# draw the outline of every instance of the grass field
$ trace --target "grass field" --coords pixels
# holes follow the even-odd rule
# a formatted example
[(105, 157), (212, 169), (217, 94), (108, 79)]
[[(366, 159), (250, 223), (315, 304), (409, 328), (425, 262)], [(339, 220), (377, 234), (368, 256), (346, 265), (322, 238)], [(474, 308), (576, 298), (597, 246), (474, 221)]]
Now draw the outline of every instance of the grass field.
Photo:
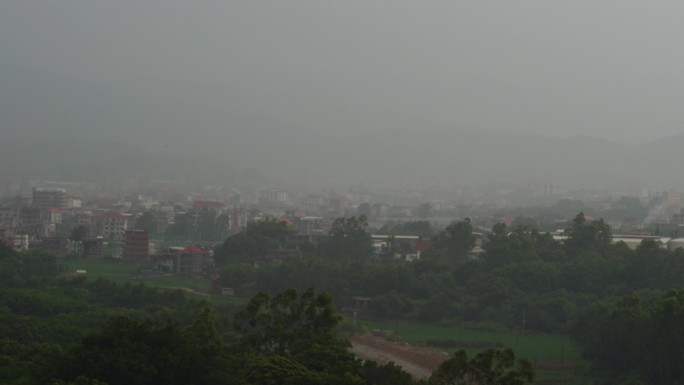
[(137, 263), (133, 263), (113, 261), (65, 260), (60, 263), (64, 267), (66, 272), (74, 272), (77, 270), (85, 270), (88, 279), (96, 279), (100, 277), (106, 278), (118, 283), (123, 283), (128, 282), (135, 283), (144, 282), (150, 286), (163, 287), (186, 288), (198, 288), (210, 286), (210, 281), (206, 279), (188, 277), (172, 276), (150, 277), (136, 278), (136, 272), (145, 265)]
[(100, 277), (109, 279), (118, 283), (122, 283), (133, 280), (136, 271), (140, 269), (142, 265), (135, 263), (130, 263), (114, 261), (99, 261), (77, 260), (63, 260), (59, 263), (64, 267), (66, 273), (71, 273), (77, 270), (85, 270), (88, 279), (96, 279)]
[[(424, 344), (430, 340), (480, 341), (503, 344), (505, 347), (512, 348), (520, 358), (525, 358), (531, 361), (545, 361), (552, 360), (556, 361), (567, 360), (575, 361), (581, 359), (580, 350), (568, 336), (549, 334), (522, 334), (511, 330), (493, 331), (487, 331), (471, 330), (463, 328), (450, 328), (418, 323), (398, 322), (365, 322), (361, 324), (370, 330), (389, 330), (403, 340), (416, 344)], [(474, 352), (478, 349), (468, 349)]]
[[(389, 331), (400, 339), (413, 344), (422, 345), (431, 340), (448, 340), (474, 342), (480, 342), (501, 343), (504, 347), (513, 349), (517, 358), (525, 358), (532, 362), (536, 367), (535, 371), (536, 383), (561, 384), (574, 383), (574, 367), (587, 365), (582, 359), (580, 349), (568, 336), (551, 334), (541, 334), (521, 333), (509, 330), (499, 330), (485, 331), (454, 327), (444, 327), (415, 322), (383, 322), (361, 321), (360, 326), (367, 330), (384, 330)], [(465, 349), (471, 357), (484, 349)], [(460, 349), (440, 349), (452, 352)]]

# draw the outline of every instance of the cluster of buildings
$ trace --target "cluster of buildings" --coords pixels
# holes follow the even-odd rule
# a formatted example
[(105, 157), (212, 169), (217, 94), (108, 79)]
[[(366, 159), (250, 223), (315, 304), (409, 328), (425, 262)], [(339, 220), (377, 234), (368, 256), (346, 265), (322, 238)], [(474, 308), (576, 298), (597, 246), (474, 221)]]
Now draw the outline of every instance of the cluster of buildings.
[[(20, 251), (39, 250), (61, 257), (72, 257), (90, 259), (116, 258), (129, 261), (149, 262), (165, 272), (195, 274), (206, 270), (213, 262), (213, 248), (228, 237), (245, 229), (250, 222), (273, 218), (285, 221), (302, 241), (315, 243), (319, 236), (327, 234), (336, 218), (359, 214), (360, 205), (353, 203), (353, 199), (365, 199), (362, 195), (351, 199), (349, 195), (333, 193), (295, 193), (274, 189), (268, 189), (243, 193), (236, 192), (227, 197), (220, 197), (194, 194), (171, 194), (167, 192), (140, 194), (116, 194), (112, 193), (92, 194), (85, 198), (64, 188), (34, 187), (30, 193), (0, 200), (0, 241)], [(418, 258), (420, 251), (416, 251), (416, 239), (391, 239), (397, 246), (397, 257), (409, 260)], [(369, 216), (381, 216), (393, 213), (394, 206), (386, 204), (373, 204), (363, 208)], [(289, 250), (275, 250), (268, 255), (275, 260), (291, 254)], [(376, 253), (385, 253), (389, 246), (375, 239)], [(402, 206), (397, 215), (411, 215), (406, 207)], [(211, 231), (211, 240), (206, 234)]]
[[(322, 190), (317, 192), (274, 189), (246, 189), (241, 191), (209, 188), (200, 193), (180, 192), (170, 189), (148, 190), (143, 193), (122, 193), (98, 192), (92, 185), (85, 191), (70, 192), (72, 184), (65, 187), (34, 187), (11, 197), (0, 198), (0, 242), (19, 250), (41, 250), (61, 257), (70, 256), (89, 259), (118, 258), (125, 260), (151, 262), (164, 272), (197, 274), (213, 264), (213, 248), (228, 237), (245, 229), (250, 222), (273, 218), (285, 221), (303, 242), (315, 243), (319, 236), (327, 234), (336, 218), (358, 215), (366, 215), (372, 228), (381, 228), (385, 223), (421, 220), (428, 220), (437, 226), (446, 225), (455, 218), (471, 217), (475, 228), (488, 229), (494, 224), (501, 222), (512, 224), (515, 218), (509, 216), (493, 215), (498, 206), (489, 209), (479, 204), (460, 205), (440, 192), (430, 192), (428, 196), (416, 191), (372, 192), (359, 185), (344, 193)], [(646, 192), (640, 198), (649, 211), (645, 219), (635, 218), (635, 222), (608, 222), (615, 230), (627, 224), (633, 228), (649, 222), (661, 222), (676, 226), (684, 226), (684, 199), (675, 194)], [(428, 241), (412, 235), (399, 236), (373, 235), (373, 244), (377, 255), (393, 255), (396, 259), (411, 260), (420, 258), (420, 254), (430, 246)], [(554, 200), (563, 190), (553, 184), (530, 184), (509, 193)], [(585, 204), (598, 211), (610, 209), (611, 197), (596, 194), (586, 196)], [(265, 257), (277, 259), (293, 255), (292, 250), (275, 250)], [(679, 245), (678, 234), (666, 234), (670, 238), (657, 240), (664, 245)], [(643, 238), (615, 237), (631, 246)], [(562, 218), (549, 217), (547, 226), (552, 227), (558, 221), (568, 221), (566, 216)], [(465, 197), (467, 192), (458, 192)]]
[[(19, 251), (36, 250), (45, 251), (60, 257), (71, 256), (92, 259), (110, 257), (138, 261), (148, 261), (158, 248), (163, 251), (166, 246), (162, 244), (165, 232), (180, 214), (190, 219), (189, 227), (198, 226), (199, 218), (208, 216), (214, 218), (220, 215), (229, 215), (231, 220), (224, 224), (223, 233), (224, 237), (244, 226), (250, 218), (250, 210), (229, 209), (219, 202), (161, 203), (137, 194), (127, 196), (109, 195), (93, 197), (85, 202), (79, 196), (71, 194), (64, 188), (33, 188), (30, 195), (14, 197), (0, 201), (0, 239), (2, 243)], [(140, 223), (146, 215), (152, 218), (144, 227)]]

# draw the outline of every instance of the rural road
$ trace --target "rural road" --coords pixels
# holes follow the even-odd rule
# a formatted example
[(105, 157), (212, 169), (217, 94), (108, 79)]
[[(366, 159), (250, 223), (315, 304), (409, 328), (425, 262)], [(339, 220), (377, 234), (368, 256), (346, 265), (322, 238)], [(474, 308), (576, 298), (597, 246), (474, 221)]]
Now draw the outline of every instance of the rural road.
[(353, 336), (351, 340), (352, 345), (351, 352), (361, 359), (374, 361), (380, 364), (392, 362), (402, 367), (404, 371), (410, 374), (416, 379), (426, 379), (430, 377), (433, 371), (437, 369), (442, 362), (448, 359), (448, 355), (438, 350), (430, 348), (413, 346), (401, 342), (389, 341), (383, 338), (367, 333)]

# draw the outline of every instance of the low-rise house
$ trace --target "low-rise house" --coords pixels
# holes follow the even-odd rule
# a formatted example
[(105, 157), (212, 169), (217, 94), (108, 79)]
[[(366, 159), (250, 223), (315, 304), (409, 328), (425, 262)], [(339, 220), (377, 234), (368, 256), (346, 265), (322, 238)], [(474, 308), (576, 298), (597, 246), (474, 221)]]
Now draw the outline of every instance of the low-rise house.
[(420, 259), (421, 253), (430, 247), (429, 241), (423, 241), (420, 236), (408, 235), (372, 235), (371, 237), (375, 254), (379, 256), (390, 256), (393, 258), (407, 261), (411, 261)]
[(162, 271), (179, 274), (188, 274), (193, 275), (202, 274), (213, 266), (213, 257), (211, 252), (207, 249), (193, 245), (183, 248), (172, 247), (165, 252), (150, 257), (157, 263), (158, 268)]

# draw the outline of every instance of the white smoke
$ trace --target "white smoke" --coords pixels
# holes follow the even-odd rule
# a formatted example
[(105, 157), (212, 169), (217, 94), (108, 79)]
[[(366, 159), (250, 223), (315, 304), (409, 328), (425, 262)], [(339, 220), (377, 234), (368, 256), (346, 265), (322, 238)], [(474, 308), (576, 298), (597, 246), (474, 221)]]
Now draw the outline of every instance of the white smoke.
[(662, 202), (650, 210), (648, 214), (644, 220), (644, 224), (660, 223), (667, 222), (667, 202)]

